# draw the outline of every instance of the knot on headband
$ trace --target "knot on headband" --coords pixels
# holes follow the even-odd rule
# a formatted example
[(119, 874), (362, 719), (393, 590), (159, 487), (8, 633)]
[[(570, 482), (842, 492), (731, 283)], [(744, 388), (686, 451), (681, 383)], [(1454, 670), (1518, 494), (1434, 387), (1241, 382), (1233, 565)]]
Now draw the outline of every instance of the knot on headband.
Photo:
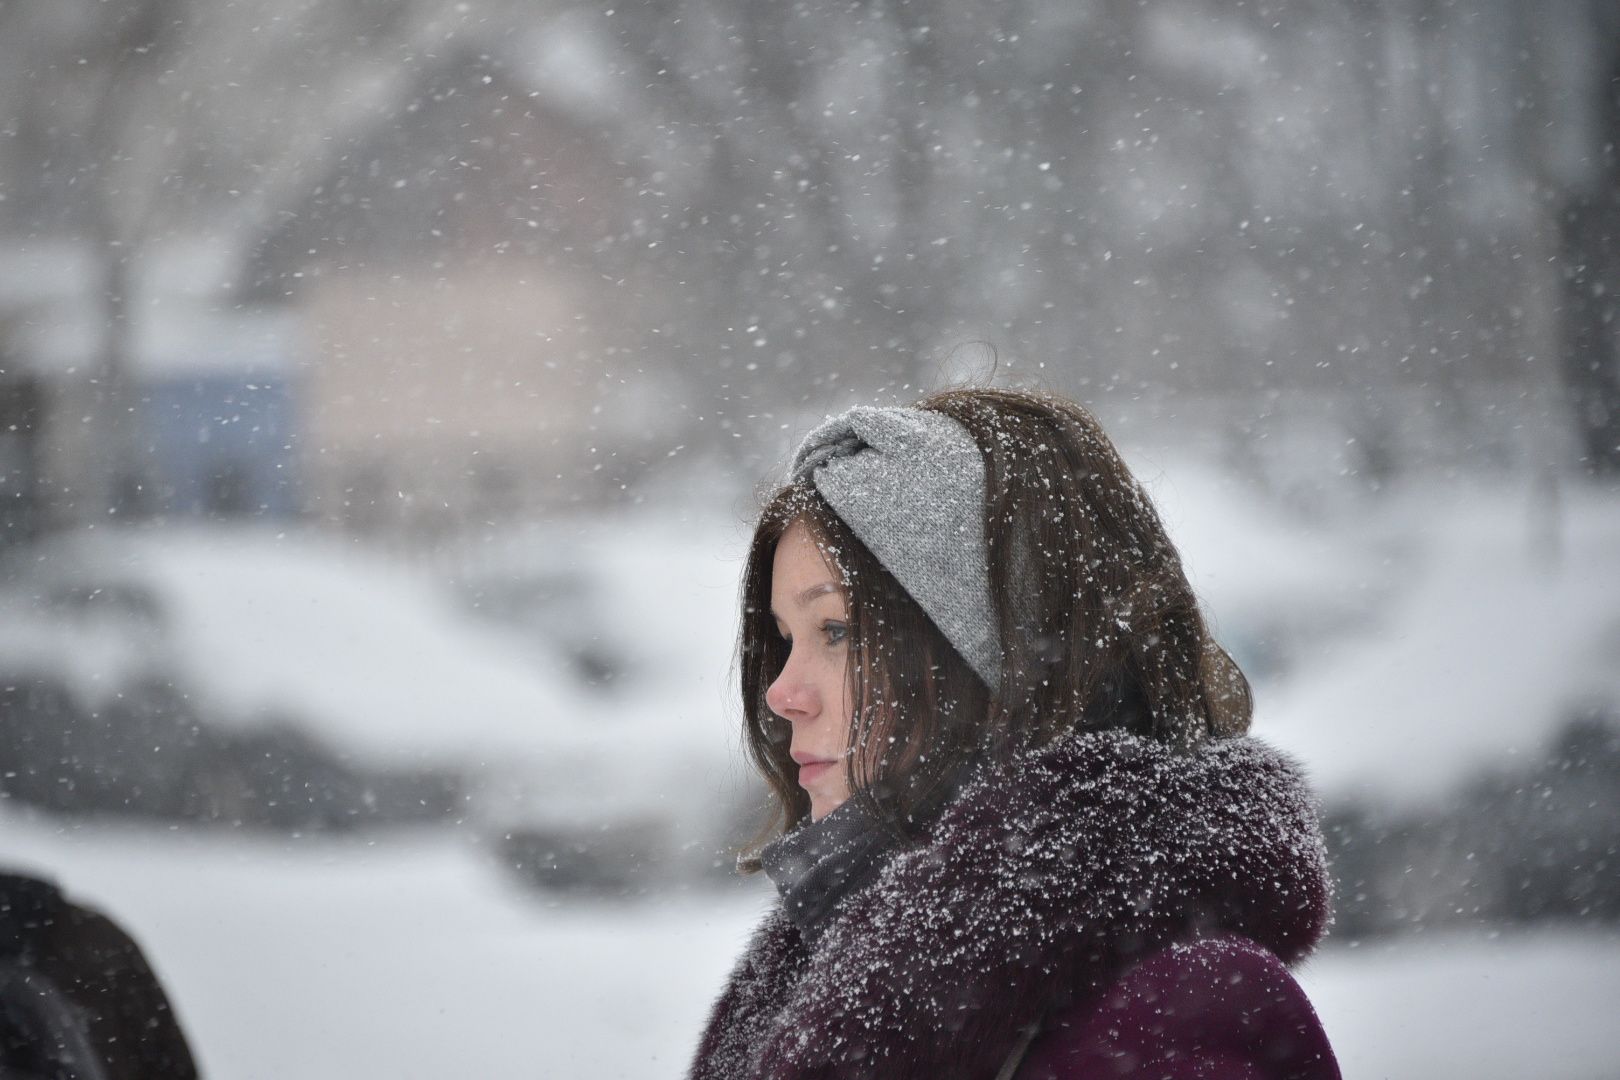
[(838, 516), (907, 591), (992, 691), (999, 691), (1002, 651), (990, 597), (987, 551), (983, 528), (985, 487), (983, 455), (970, 433), (955, 420), (941, 413), (909, 407), (856, 406), (814, 428), (792, 456), (791, 480), (809, 479)]
[(803, 461), (797, 461), (793, 471), (795, 478), (802, 478), (834, 457), (850, 457), (869, 444), (860, 436), (851, 431), (849, 433), (834, 437), (809, 449), (807, 454), (802, 448)]

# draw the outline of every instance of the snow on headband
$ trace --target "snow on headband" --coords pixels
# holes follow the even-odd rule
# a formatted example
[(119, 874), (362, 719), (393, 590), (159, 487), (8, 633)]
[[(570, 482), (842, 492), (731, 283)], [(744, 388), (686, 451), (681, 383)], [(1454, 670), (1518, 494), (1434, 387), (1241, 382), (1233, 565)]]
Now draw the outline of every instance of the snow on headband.
[(1002, 653), (990, 596), (987, 552), (983, 529), (985, 490), (984, 463), (977, 442), (959, 422), (944, 414), (911, 407), (856, 406), (824, 421), (807, 435), (792, 458), (791, 480), (810, 479), (823, 498), (919, 605), (993, 692), (999, 689)]

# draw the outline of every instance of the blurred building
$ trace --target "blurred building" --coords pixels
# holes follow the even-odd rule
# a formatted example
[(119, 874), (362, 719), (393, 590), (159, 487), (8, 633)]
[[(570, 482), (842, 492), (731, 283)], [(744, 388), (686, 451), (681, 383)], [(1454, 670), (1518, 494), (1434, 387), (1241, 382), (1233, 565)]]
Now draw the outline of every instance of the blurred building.
[[(620, 452), (627, 443), (661, 431), (661, 399), (669, 397), (662, 373), (639, 368), (632, 379), (622, 359), (664, 297), (655, 286), (636, 292), (634, 265), (604, 282), (602, 250), (636, 191), (628, 171), (613, 160), (599, 134), (480, 52), (452, 49), (417, 73), (407, 107), (340, 157), (260, 248), (247, 272), (250, 295), (297, 303), (307, 320), (313, 347), (302, 370), (308, 424), (300, 455), (310, 513), (319, 520), (376, 538), (431, 539), (469, 527), (532, 517), (553, 508), (614, 497), (634, 466)], [(616, 306), (640, 295), (633, 314)]]
[(129, 456), (112, 463), (104, 461), (109, 445), (93, 420), (106, 333), (95, 268), (84, 246), (64, 241), (18, 247), (0, 256), (0, 467), (5, 508), (0, 527), (6, 541), (25, 540), (58, 526), (83, 523), (99, 478), (110, 464), (116, 476), (116, 512), (130, 518), (165, 516), (292, 516), (301, 512), (296, 453), (299, 409), (295, 358), (302, 347), (298, 317), (286, 306), (226, 307), (180, 291), (167, 292), (157, 278), (130, 309), (124, 346), (133, 430)]
[(511, 520), (580, 494), (580, 458), (589, 456), (591, 412), (588, 398), (567, 358), (575, 301), (569, 284), (536, 276), (532, 268), (449, 265), (436, 272), (410, 264), (394, 269), (358, 269), (321, 276), (301, 294), (317, 350), (304, 369), (309, 426), (302, 454), (312, 515), (352, 532), (381, 537), (424, 538), (452, 532), (471, 522)]

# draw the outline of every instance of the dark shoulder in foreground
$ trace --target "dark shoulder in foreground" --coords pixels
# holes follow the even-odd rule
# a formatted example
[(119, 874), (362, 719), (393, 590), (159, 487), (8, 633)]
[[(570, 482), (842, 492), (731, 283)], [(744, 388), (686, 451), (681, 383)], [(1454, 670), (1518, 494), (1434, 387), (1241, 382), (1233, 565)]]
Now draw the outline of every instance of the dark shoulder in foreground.
[(139, 946), (120, 925), (96, 909), (73, 901), (48, 879), (0, 871), (0, 1077), (79, 1077), (111, 1080), (195, 1080), (196, 1063), (165, 992)]
[(1050, 1018), (1016, 1074), (1017, 1080), (1079, 1080), (1083, 1078), (1129, 1077), (1162, 1080), (1340, 1080), (1341, 1075), (1322, 1025), (1301, 987), (1276, 955), (1243, 935), (1224, 933), (1166, 947), (1131, 966), (1106, 993)]

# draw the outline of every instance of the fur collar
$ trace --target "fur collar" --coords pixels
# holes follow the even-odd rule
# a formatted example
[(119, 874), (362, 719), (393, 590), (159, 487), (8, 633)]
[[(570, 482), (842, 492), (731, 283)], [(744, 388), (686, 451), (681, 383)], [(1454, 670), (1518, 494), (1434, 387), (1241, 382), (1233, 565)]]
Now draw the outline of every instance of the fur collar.
[(1113, 730), (1071, 733), (976, 777), (941, 814), (925, 844), (895, 855), (867, 887), (842, 900), (813, 949), (778, 906), (761, 922), (714, 1009), (688, 1076), (694, 1080), (992, 1077), (1023, 1029), (1055, 1011), (1102, 992), (1132, 961), (1175, 941), (1226, 930), (1244, 934), (1292, 966), (1311, 952), (1331, 923), (1329, 878), (1316, 801), (1297, 762), (1253, 736), (1213, 739), (1184, 757), (1149, 739)]

